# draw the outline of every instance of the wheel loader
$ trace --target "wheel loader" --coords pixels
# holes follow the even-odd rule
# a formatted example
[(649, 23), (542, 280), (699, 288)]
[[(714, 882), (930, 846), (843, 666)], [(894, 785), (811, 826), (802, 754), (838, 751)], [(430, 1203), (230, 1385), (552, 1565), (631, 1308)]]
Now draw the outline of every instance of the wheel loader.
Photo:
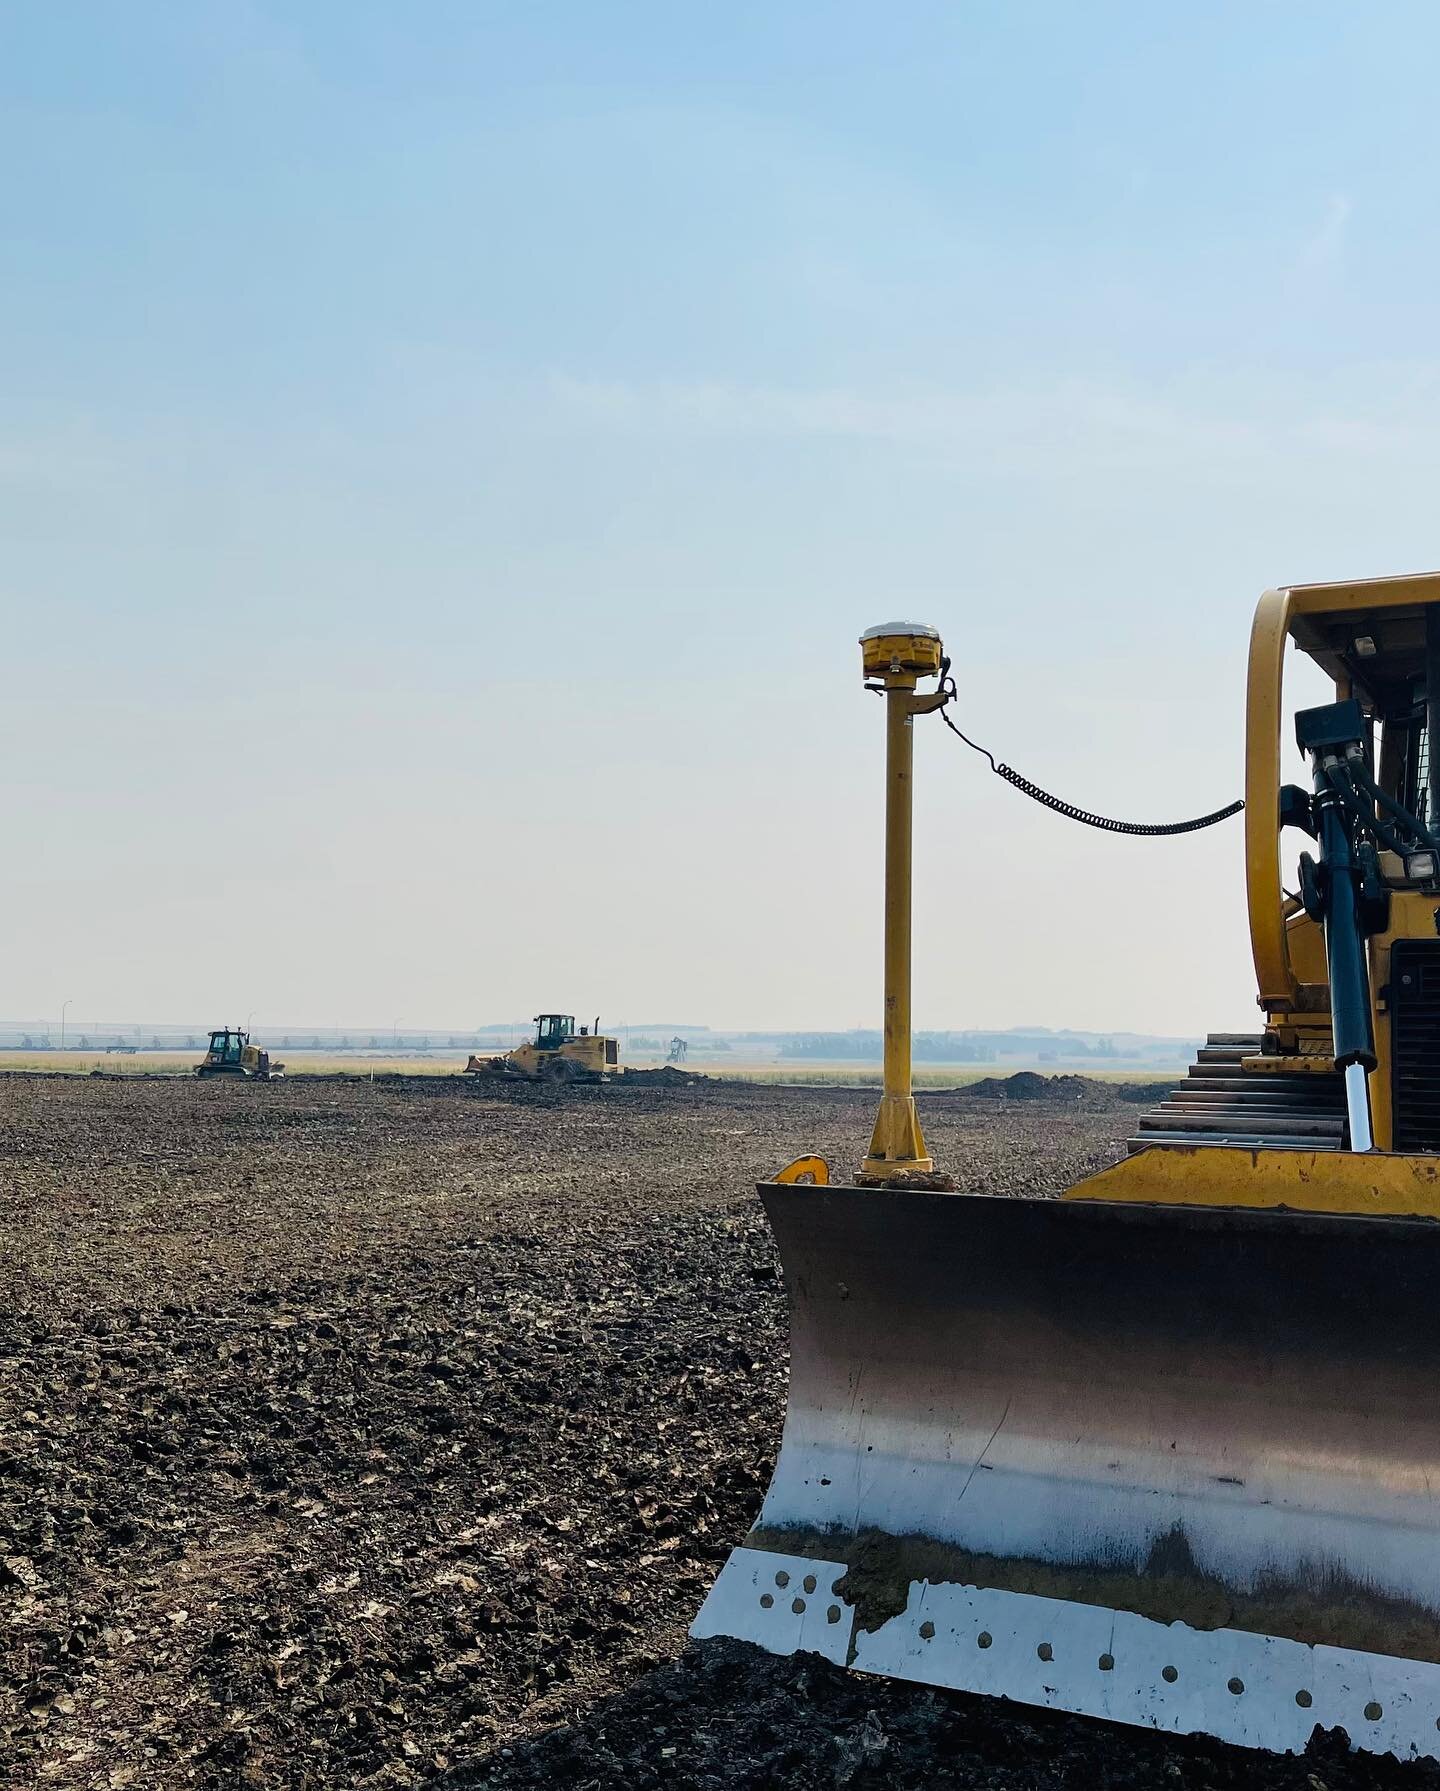
[(283, 1080), (285, 1065), (270, 1058), (269, 1052), (251, 1043), (248, 1032), (240, 1029), (221, 1028), (211, 1032), (205, 1056), (195, 1069), (195, 1076), (202, 1078), (224, 1076), (263, 1081)]
[(600, 1034), (597, 1015), (593, 1029), (583, 1026), (576, 1030), (574, 1015), (552, 1013), (535, 1016), (536, 1036), (506, 1054), (487, 1057), (471, 1054), (466, 1065), (466, 1073), (503, 1079), (556, 1082), (599, 1081), (618, 1064), (618, 1039)]
[[(863, 671), (887, 706), (884, 1088), (869, 1155), (843, 1182), (819, 1156), (800, 1158), (758, 1189), (782, 1256), (791, 1317), (791, 1378), (779, 1458), (755, 1528), (723, 1567), (691, 1633), (741, 1637), (780, 1655), (807, 1649), (858, 1670), (1275, 1751), (1302, 1750), (1316, 1725), (1343, 1728), (1357, 1749), (1440, 1758), (1440, 770), (1431, 751), (1440, 718), (1440, 574), (1269, 590), (1260, 600), (1249, 643), (1243, 852), (1260, 1024), (1212, 1038), (1180, 1088), (1140, 1121), (1126, 1157), (1053, 1199), (956, 1193), (928, 1155), (910, 1083), (910, 855), (912, 724), (955, 700), (939, 636), (920, 624), (888, 624), (862, 637)], [(1327, 674), (1335, 700), (1288, 716), (1281, 686), (1290, 646)], [(1123, 827), (1058, 802), (992, 759), (993, 768), (1052, 807), (1098, 826)]]

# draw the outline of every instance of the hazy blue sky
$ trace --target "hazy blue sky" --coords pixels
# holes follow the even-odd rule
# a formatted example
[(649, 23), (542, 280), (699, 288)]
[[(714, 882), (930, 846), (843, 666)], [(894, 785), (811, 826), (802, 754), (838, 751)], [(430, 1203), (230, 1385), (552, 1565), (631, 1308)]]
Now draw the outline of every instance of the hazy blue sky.
[[(778, 1026), (874, 1024), (878, 1016), (881, 709), (860, 691), (856, 635), (898, 613), (940, 626), (956, 661), (965, 723), (1029, 776), (1095, 808), (1146, 819), (1195, 813), (1239, 793), (1244, 641), (1255, 594), (1269, 584), (1435, 566), (1440, 13), (1428, 4), (736, 3), (0, 0), (0, 486), (5, 868), (0, 1012), (191, 1019), (454, 1025), (542, 1008)], [(917, 1023), (1228, 1029), (1253, 1015), (1236, 825), (1182, 843), (1116, 842), (1059, 822), (1005, 789), (933, 722), (918, 744)]]

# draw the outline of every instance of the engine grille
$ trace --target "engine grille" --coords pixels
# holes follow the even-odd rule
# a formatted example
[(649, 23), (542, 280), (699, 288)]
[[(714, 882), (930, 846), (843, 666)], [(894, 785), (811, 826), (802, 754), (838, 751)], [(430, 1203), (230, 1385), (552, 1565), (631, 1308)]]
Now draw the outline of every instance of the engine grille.
[(1440, 941), (1397, 941), (1392, 950), (1389, 992), (1392, 1056), (1392, 1096), (1394, 1112), (1394, 1148), (1398, 1151), (1440, 1151)]

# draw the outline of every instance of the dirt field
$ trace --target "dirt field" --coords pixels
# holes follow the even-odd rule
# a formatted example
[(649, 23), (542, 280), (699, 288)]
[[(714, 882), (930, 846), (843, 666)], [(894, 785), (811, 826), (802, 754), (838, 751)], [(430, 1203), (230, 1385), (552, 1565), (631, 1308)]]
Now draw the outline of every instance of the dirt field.
[[(868, 1138), (873, 1096), (720, 1083), (680, 1090), (483, 1088), (452, 1081), (378, 1085), (93, 1082), (20, 1078), (0, 1082), (0, 1574), (8, 1609), (0, 1700), (0, 1777), (43, 1786), (681, 1786), (1296, 1786), (1440, 1784), (1440, 1775), (1328, 1753), (1277, 1763), (884, 1684), (722, 1643), (683, 1652), (685, 1627), (718, 1564), (755, 1514), (778, 1434), (785, 1368), (784, 1295), (751, 1183), (805, 1148), (852, 1163)], [(923, 1103), (928, 1137), (964, 1187), (1051, 1189), (1116, 1156), (1135, 1111), (1104, 1095), (1091, 1107), (935, 1095)]]

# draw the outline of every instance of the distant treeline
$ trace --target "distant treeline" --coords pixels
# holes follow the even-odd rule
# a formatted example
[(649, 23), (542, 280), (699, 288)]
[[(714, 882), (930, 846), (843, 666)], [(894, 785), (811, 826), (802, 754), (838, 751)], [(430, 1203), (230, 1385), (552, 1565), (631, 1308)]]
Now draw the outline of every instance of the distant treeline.
[[(1051, 1034), (952, 1032), (918, 1032), (913, 1037), (913, 1057), (918, 1061), (954, 1063), (993, 1063), (1004, 1057), (1043, 1061), (1076, 1058), (1113, 1059), (1119, 1055), (1112, 1040), (1100, 1037), (1091, 1044), (1080, 1038)], [(781, 1045), (780, 1056), (792, 1058), (879, 1061), (884, 1041), (879, 1030), (815, 1034), (788, 1040)]]

